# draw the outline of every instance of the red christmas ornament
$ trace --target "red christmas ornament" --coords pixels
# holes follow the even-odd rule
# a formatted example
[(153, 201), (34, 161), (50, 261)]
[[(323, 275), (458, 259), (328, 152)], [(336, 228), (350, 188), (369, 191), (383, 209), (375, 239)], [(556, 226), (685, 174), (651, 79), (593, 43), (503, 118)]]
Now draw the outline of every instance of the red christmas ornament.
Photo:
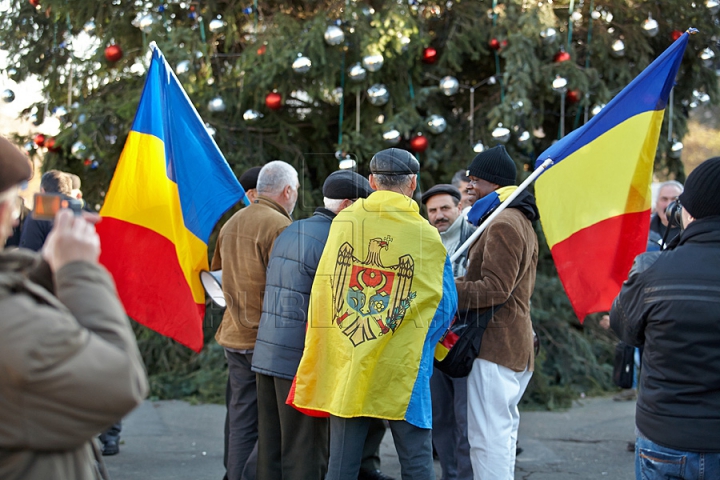
[(282, 99), (281, 95), (275, 92), (271, 92), (266, 96), (265, 100), (265, 104), (269, 109), (274, 110), (279, 110), (282, 106)]
[(497, 51), (500, 50), (501, 46), (501, 45), (500, 41), (496, 38), (492, 38), (488, 43), (489, 47), (493, 50)]
[(428, 141), (426, 137), (420, 134), (418, 134), (410, 140), (410, 146), (411, 150), (415, 152), (420, 153), (424, 152), (429, 146)]
[(39, 133), (34, 138), (34, 142), (37, 146), (42, 147), (44, 146), (46, 138), (45, 137), (43, 134)]
[(426, 47), (423, 51), (422, 57), (422, 61), (427, 64), (432, 64), (436, 62), (437, 58), (437, 51), (435, 48), (431, 47)]
[(92, 164), (92, 160), (90, 158), (86, 158), (84, 161), (84, 165), (86, 166), (90, 166)]
[(563, 50), (561, 50), (555, 54), (553, 58), (554, 63), (559, 63), (563, 62), (568, 61), (571, 59), (571, 55), (567, 52)]
[(677, 40), (682, 36), (683, 32), (678, 30), (673, 30), (671, 34), (671, 37), (673, 41), (675, 41)]
[(113, 44), (108, 46), (105, 50), (104, 54), (106, 59), (110, 62), (116, 62), (123, 57), (123, 52), (121, 48), (117, 44)]
[(257, 49), (257, 55), (264, 55), (266, 52), (266, 45), (263, 45)]
[(575, 90), (571, 90), (567, 92), (567, 100), (571, 103), (575, 103), (579, 102), (581, 98), (581, 94), (580, 90), (576, 89)]
[(56, 141), (54, 137), (51, 137), (46, 140), (44, 145), (49, 151), (53, 152), (57, 152), (61, 150), (60, 146), (56, 146)]
[(40, 3), (39, 0), (29, 0), (29, 3), (34, 7), (38, 7)]

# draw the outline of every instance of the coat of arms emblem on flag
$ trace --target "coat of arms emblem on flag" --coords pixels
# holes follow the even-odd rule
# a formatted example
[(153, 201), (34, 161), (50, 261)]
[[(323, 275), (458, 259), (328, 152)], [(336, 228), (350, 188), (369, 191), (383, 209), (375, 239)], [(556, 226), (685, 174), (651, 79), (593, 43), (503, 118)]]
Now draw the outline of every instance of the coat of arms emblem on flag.
[(398, 264), (386, 267), (382, 262), (380, 255), (381, 250), (388, 250), (393, 238), (374, 238), (369, 241), (367, 258), (363, 261), (354, 256), (354, 247), (346, 241), (339, 247), (332, 288), (335, 313), (335, 322), (355, 347), (365, 342), (395, 331), (400, 325), (416, 294), (411, 289), (414, 272), (414, 261), (411, 255), (398, 256)]

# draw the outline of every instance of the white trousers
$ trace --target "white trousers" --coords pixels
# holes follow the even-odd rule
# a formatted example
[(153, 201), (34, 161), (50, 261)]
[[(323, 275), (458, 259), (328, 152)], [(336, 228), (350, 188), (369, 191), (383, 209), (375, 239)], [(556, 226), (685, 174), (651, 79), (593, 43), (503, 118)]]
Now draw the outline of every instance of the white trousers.
[(516, 372), (510, 369), (482, 359), (476, 359), (468, 378), (468, 438), (470, 445), (470, 456), (475, 480), (514, 480), (516, 442), (519, 424), (519, 412), (517, 406), (532, 376), (532, 371)]

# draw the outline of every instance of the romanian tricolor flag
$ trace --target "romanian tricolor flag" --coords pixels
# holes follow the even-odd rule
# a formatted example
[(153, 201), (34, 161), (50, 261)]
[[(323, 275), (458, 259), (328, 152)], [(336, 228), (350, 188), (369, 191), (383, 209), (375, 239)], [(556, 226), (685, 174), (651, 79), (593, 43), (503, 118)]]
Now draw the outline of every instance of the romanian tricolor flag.
[(245, 195), (243, 190), (172, 70), (157, 47), (153, 43), (151, 62), (137, 112), (100, 213), (103, 219), (97, 226), (102, 246), (101, 262), (113, 275), (121, 299), (130, 318), (199, 352), (203, 345), (202, 321), (205, 309), (205, 294), (199, 278), (200, 270), (208, 270), (207, 243), (211, 232), (221, 215)]
[(561, 280), (577, 316), (582, 321), (587, 314), (608, 310), (627, 276), (636, 255), (645, 251), (648, 236), (651, 204), (651, 184), (655, 155), (666, 104), (688, 41), (688, 33), (685, 33), (585, 125), (563, 138), (539, 157), (536, 166), (550, 158), (556, 163), (536, 181), (535, 192), (543, 228)]

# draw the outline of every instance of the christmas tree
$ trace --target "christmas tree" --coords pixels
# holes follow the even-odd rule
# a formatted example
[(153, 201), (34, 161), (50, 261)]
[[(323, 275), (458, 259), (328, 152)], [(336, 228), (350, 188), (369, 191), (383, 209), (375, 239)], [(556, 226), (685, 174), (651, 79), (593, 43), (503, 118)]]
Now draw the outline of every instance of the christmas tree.
[[(249, 167), (279, 158), (296, 166), (304, 178), (304, 197), (298, 206), (301, 217), (321, 203), (320, 188), (325, 177), (339, 167), (349, 167), (367, 175), (369, 158), (377, 151), (392, 145), (416, 152), (421, 164), (420, 189), (449, 180), (455, 171), (466, 168), (477, 151), (503, 142), (521, 169), (529, 170), (539, 154), (559, 138), (582, 125), (690, 26), (700, 31), (691, 37), (665, 119), (656, 157), (656, 170), (661, 178), (685, 178), (680, 157), (689, 109), (717, 98), (716, 60), (719, 0), (668, 0), (661, 2), (638, 0), (486, 0), (266, 1), (149, 1), (11, 0), (3, 16), (0, 40), (9, 57), (7, 73), (16, 82), (34, 74), (43, 80), (45, 100), (24, 112), (38, 126), (51, 117), (60, 121), (60, 132), (54, 137), (23, 138), (31, 154), (44, 153), (45, 168), (57, 168), (79, 174), (90, 205), (101, 203), (134, 116), (148, 63), (148, 42), (155, 41), (167, 58), (237, 176)], [(607, 387), (609, 378), (600, 363), (609, 350), (585, 340), (586, 332), (567, 328), (571, 311), (558, 283), (551, 276), (543, 278), (533, 305), (545, 336), (564, 346), (546, 354), (582, 356), (586, 370), (553, 362), (547, 386), (568, 384), (569, 379)], [(552, 276), (554, 269), (546, 251), (540, 272)]]

